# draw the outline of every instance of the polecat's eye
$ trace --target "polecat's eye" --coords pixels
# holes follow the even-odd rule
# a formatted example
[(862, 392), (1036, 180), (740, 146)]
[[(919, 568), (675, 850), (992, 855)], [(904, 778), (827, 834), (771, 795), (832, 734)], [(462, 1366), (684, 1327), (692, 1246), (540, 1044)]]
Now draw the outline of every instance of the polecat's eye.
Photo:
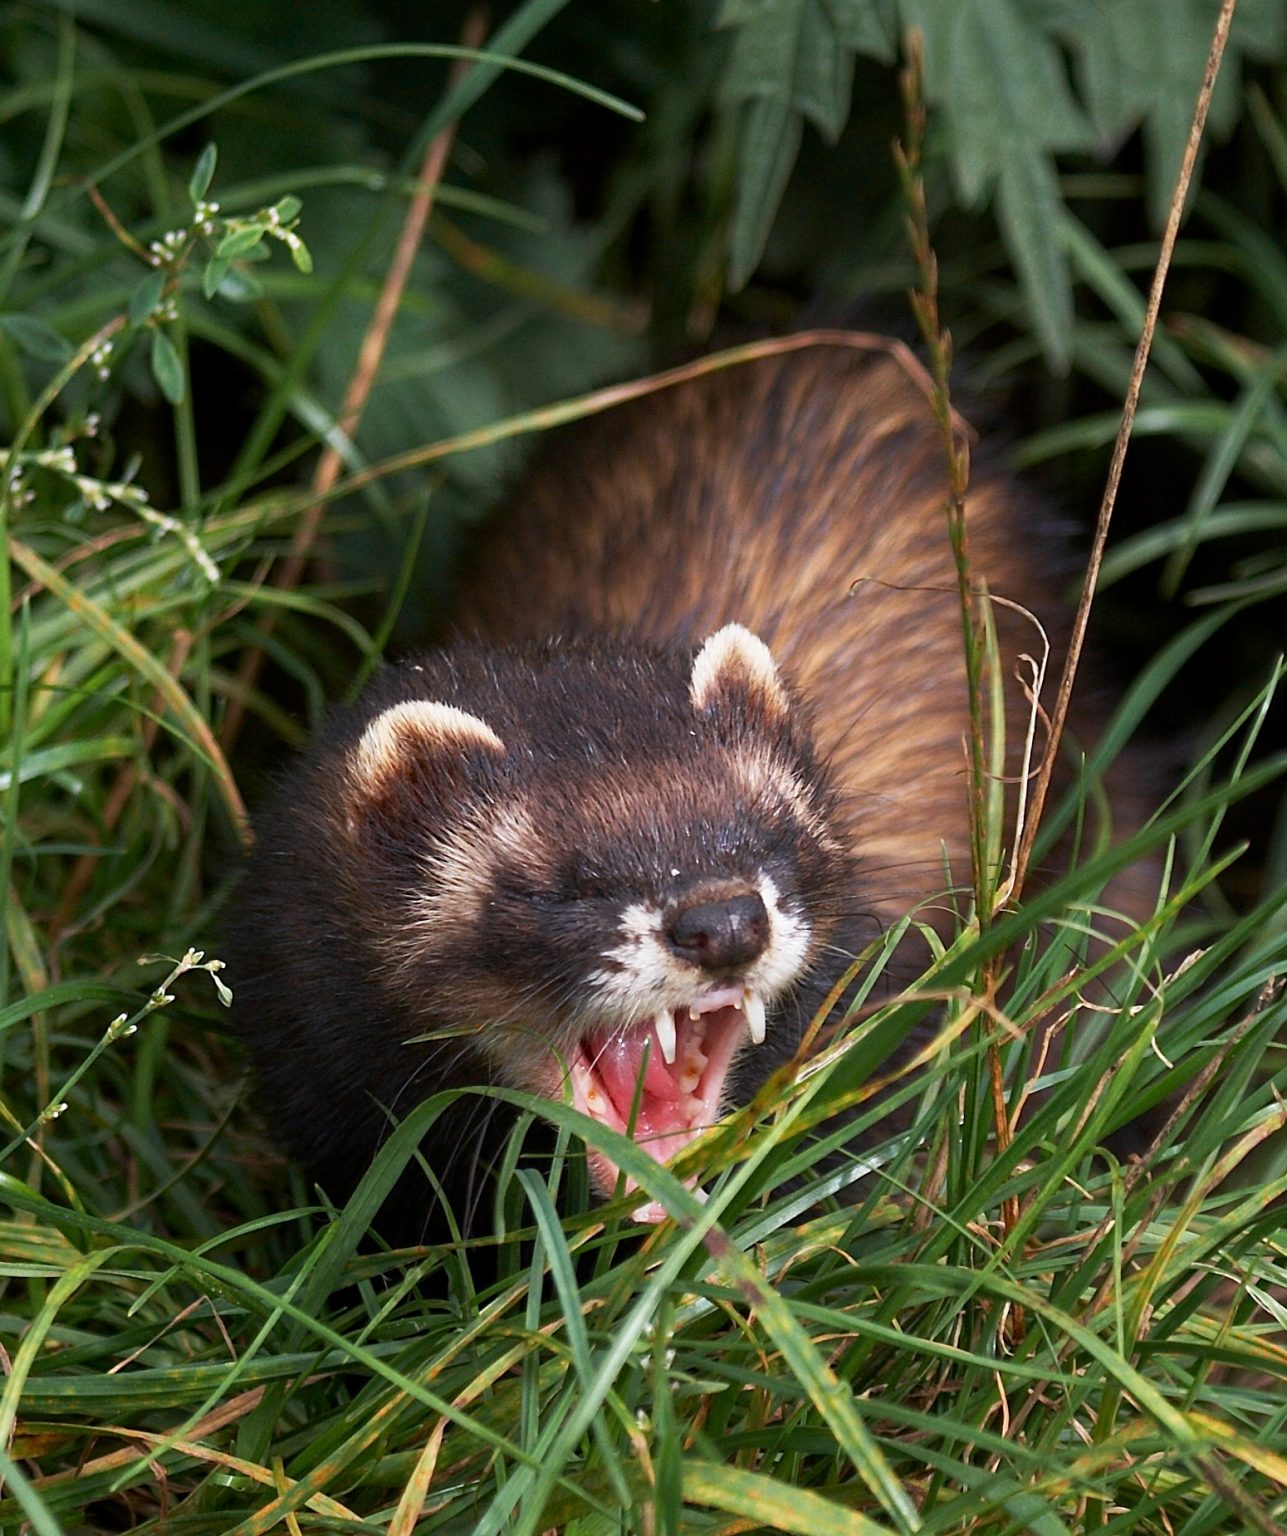
[(559, 892), (544, 886), (533, 885), (518, 879), (501, 878), (497, 883), (497, 889), (500, 894), (512, 901), (535, 908), (551, 907), (560, 904), (564, 899)]
[(582, 855), (563, 861), (557, 869), (554, 882), (563, 900), (570, 902), (619, 901), (623, 892), (623, 876), (619, 873), (611, 873), (602, 863)]

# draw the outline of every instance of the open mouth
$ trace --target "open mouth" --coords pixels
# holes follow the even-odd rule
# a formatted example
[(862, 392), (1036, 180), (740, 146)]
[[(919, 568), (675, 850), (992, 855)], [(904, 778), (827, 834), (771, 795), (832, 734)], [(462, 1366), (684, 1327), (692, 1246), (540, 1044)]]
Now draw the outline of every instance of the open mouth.
[[(662, 1010), (648, 1022), (625, 1031), (608, 1027), (590, 1031), (581, 1038), (572, 1056), (570, 1076), (574, 1105), (586, 1115), (631, 1137), (658, 1162), (666, 1163), (719, 1117), (724, 1084), (730, 1063), (745, 1040), (759, 1045), (765, 1037), (764, 999), (740, 986), (714, 990), (675, 1010)], [(592, 1177), (602, 1194), (612, 1193), (620, 1170), (604, 1153), (591, 1148), (588, 1152)], [(667, 1214), (657, 1202), (650, 1202), (633, 1213), (637, 1220), (654, 1223)]]

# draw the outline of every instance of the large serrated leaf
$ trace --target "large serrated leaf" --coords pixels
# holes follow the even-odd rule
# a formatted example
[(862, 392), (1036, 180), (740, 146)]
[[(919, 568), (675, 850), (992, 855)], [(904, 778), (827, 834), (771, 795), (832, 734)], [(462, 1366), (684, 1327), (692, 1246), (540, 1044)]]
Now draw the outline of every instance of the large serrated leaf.
[(1181, 164), (1210, 45), (1215, 8), (1199, 0), (1136, 0), (1121, 21), (1134, 23), (1133, 44), (1145, 50), (1135, 58), (1144, 80), (1147, 203), (1151, 220), (1159, 227), (1165, 219)]
[(1070, 344), (1072, 300), (1068, 266), (1059, 242), (1061, 208), (1052, 160), (1053, 150), (1086, 147), (1093, 139), (1090, 123), (1071, 95), (1061, 54), (1052, 35), (1039, 26), (1039, 13), (1009, 0), (958, 0), (948, 14), (938, 0), (905, 0), (907, 9), (931, 24), (926, 34), (926, 83), (940, 93), (947, 120), (954, 173), (966, 203), (979, 203), (995, 186), (1001, 227), (1049, 360), (1057, 367), (1066, 364)]
[(836, 33), (829, 7), (820, 0), (726, 0), (718, 24), (738, 29), (722, 92), (730, 102), (775, 98), (811, 120), (826, 136), (834, 138), (843, 126), (848, 112), (851, 51)]
[(1065, 34), (1075, 57), (1080, 94), (1090, 116), (1100, 147), (1111, 148), (1130, 131), (1148, 105), (1143, 71), (1131, 54), (1121, 7), (1109, 4), (1107, 0), (1091, 0), (1086, 19), (1093, 24), (1071, 21)]
[(1042, 151), (1088, 147), (1093, 138), (1089, 122), (1076, 103), (1067, 82), (1063, 59), (1052, 37), (1040, 30), (1015, 0), (961, 0), (955, 9), (950, 36), (950, 65), (945, 80), (944, 107), (948, 115), (955, 172), (966, 202), (977, 202), (1015, 156), (1041, 158)]
[[(1111, 146), (1142, 123), (1146, 147), (1147, 200), (1150, 218), (1158, 227), (1164, 221), (1181, 163), (1210, 47), (1217, 7), (1208, 0), (1097, 0), (1092, 17), (1066, 32), (1078, 63), (1078, 80), (1101, 145)], [(1228, 50), (1212, 101), (1211, 124), (1218, 130), (1236, 107), (1239, 74), (1237, 50)], [(1253, 18), (1252, 39), (1273, 35)], [(1281, 16), (1287, 16), (1287, 8), (1276, 0)]]
[(899, 33), (898, 15), (895, 0), (822, 0), (838, 39), (854, 51), (887, 63), (893, 61), (897, 54)]
[(1230, 46), (1253, 56), (1268, 59), (1280, 58), (1287, 43), (1287, 7), (1279, 0), (1241, 0), (1235, 11), (1231, 28)]
[(1072, 329), (1072, 297), (1068, 266), (1060, 235), (1063, 213), (1054, 167), (1048, 156), (1037, 154), (1015, 154), (1004, 164), (998, 184), (997, 211), (1005, 242), (1018, 270), (1024, 294), (1050, 365), (1059, 372), (1067, 367)]
[(794, 83), (794, 100), (799, 110), (814, 123), (827, 139), (835, 141), (848, 118), (852, 75), (852, 52), (836, 35), (827, 10), (820, 0), (806, 0), (805, 10), (810, 19), (801, 30)]
[(786, 104), (773, 98), (750, 103), (744, 110), (740, 147), (738, 188), (730, 246), (730, 285), (736, 289), (746, 282), (759, 259), (784, 188), (797, 154), (802, 131), (801, 118)]
[[(730, 279), (735, 288), (745, 282), (762, 252), (773, 218), (799, 149), (802, 118), (807, 117), (828, 139), (837, 137), (848, 115), (853, 50), (837, 31), (834, 18), (835, 0), (724, 0), (716, 22), (737, 32), (722, 91), (726, 100), (741, 104), (738, 184), (731, 240)], [(844, 11), (842, 20), (851, 27), (855, 18)]]

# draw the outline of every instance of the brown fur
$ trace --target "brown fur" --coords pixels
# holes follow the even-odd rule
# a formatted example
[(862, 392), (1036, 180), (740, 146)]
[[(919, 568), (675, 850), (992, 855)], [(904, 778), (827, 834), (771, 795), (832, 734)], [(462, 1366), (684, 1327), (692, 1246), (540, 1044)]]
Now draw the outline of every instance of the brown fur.
[[(495, 1083), (555, 1097), (619, 1047), (657, 1066), (657, 1020), (710, 1002), (709, 1031), (745, 1029), (727, 1081), (742, 1096), (791, 1053), (848, 958), (893, 920), (944, 893), (946, 856), (955, 886), (969, 884), (964, 743), (969, 731), (957, 579), (945, 527), (945, 457), (922, 378), (895, 353), (824, 346), (710, 374), (613, 411), (556, 440), (514, 504), (482, 540), (456, 606), (457, 638), (415, 665), (384, 671), (352, 710), (341, 712), (257, 820), (258, 846), (236, 910), (233, 985), (275, 1128), (335, 1194), (354, 1184), (390, 1124), (429, 1092)], [(976, 580), (1055, 624), (1062, 558), (1046, 517), (1011, 481), (985, 466), (975, 470), (967, 507)], [(493, 1104), (466, 1093), (436, 1125), (428, 1152), (471, 1208), (497, 1145)], [(1019, 653), (1039, 650), (1039, 634), (1011, 609), (997, 607), (1012, 769), (1029, 711), (1013, 672)], [(726, 957), (693, 958), (680, 921), (720, 946)], [(746, 1046), (744, 1005), (769, 1020), (763, 1046)], [(405, 1197), (412, 1233), (423, 1228), (424, 1200)], [(723, 1077), (691, 1114), (717, 1113)]]
[[(729, 621), (758, 633), (814, 708), (815, 739), (841, 793), (840, 815), (851, 845), (876, 883), (871, 902), (886, 921), (942, 890), (944, 845), (956, 880), (968, 880), (964, 750), (968, 721), (957, 576), (946, 532), (946, 458), (923, 378), (896, 355), (823, 347), (728, 369), (613, 411), (551, 454), (481, 545), (456, 611), (464, 633), (498, 644), (555, 634), (628, 636), (651, 642), (695, 642)], [(976, 467), (967, 502), (974, 572), (992, 592), (1035, 609), (1059, 642), (1063, 625), (1057, 584), (1064, 564), (1042, 508), (1007, 476)], [(1027, 727), (1027, 705), (1012, 672), (1020, 652), (1040, 653), (1040, 635), (1025, 620), (997, 607), (1009, 701), (1007, 741), (1016, 744)]]

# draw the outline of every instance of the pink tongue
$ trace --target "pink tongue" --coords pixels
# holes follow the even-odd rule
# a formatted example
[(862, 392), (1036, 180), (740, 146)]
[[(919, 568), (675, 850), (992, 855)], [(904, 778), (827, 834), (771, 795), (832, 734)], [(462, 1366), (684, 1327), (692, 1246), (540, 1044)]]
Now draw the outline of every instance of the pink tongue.
[(607, 1040), (588, 1042), (590, 1059), (610, 1098), (623, 1119), (628, 1117), (635, 1099), (645, 1045), (652, 1043), (643, 1080), (644, 1103), (640, 1105), (641, 1115), (649, 1099), (671, 1104), (677, 1103), (683, 1094), (671, 1068), (665, 1062), (655, 1034), (650, 1031), (613, 1036)]

